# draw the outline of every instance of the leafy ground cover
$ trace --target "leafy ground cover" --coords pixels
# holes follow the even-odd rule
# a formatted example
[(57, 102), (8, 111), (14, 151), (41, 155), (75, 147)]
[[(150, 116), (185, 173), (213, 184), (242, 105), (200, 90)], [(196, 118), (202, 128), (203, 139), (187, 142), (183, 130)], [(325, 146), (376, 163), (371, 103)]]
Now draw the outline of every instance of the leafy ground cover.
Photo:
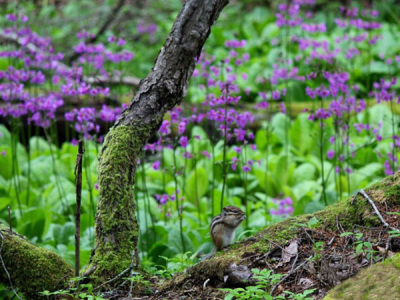
[[(268, 7), (240, 4), (227, 7), (198, 60), (185, 105), (172, 110), (161, 125), (158, 136), (153, 137), (145, 148), (136, 177), (135, 190), (138, 220), (141, 228), (140, 247), (143, 264), (146, 270), (168, 277), (196, 261), (196, 254), (210, 252), (209, 222), (226, 204), (241, 206), (246, 212), (246, 221), (238, 232), (240, 239), (289, 216), (315, 212), (398, 170), (400, 145), (398, 107), (399, 25), (385, 4), (376, 3), (376, 7), (364, 7), (356, 3), (351, 7), (330, 6), (331, 10), (318, 10), (313, 1), (295, 1), (288, 4), (278, 4)], [(123, 85), (126, 75), (141, 77), (147, 72), (174, 18), (171, 11), (179, 8), (178, 0), (157, 16), (150, 13), (158, 7), (149, 6), (146, 14), (142, 12), (132, 22), (134, 33), (112, 26), (94, 42), (89, 41), (97, 31), (88, 17), (84, 23), (74, 22), (67, 17), (82, 11), (79, 3), (73, 1), (58, 8), (46, 6), (34, 14), (38, 8), (27, 4), (20, 7), (9, 5), (3, 14), (4, 28), (0, 35), (3, 42), (0, 54), (0, 116), (7, 127), (0, 125), (0, 218), (4, 224), (9, 224), (8, 207), (11, 206), (11, 221), (13, 228), (37, 244), (56, 251), (72, 264), (75, 198), (74, 173), (78, 138), (85, 139), (83, 194), (81, 264), (87, 263), (93, 243), (93, 228), (97, 196), (97, 157), (103, 135), (117, 118), (131, 96), (131, 86)], [(38, 25), (39, 17), (51, 23), (64, 16), (67, 27), (54, 26), (47, 32)], [(247, 9), (240, 29), (234, 21), (240, 9)], [(120, 14), (121, 22), (128, 22), (129, 6), (125, 6)], [(294, 115), (293, 109), (298, 102), (306, 103), (304, 111)], [(315, 245), (303, 253), (319, 252)], [(342, 242), (350, 237), (335, 237)], [(94, 5), (89, 0), (81, 5)]]

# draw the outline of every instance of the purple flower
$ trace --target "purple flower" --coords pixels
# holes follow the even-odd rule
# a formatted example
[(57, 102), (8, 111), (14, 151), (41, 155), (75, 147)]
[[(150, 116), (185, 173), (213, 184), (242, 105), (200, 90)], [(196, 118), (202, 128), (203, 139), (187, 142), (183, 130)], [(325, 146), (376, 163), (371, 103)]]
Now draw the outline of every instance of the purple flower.
[(278, 205), (278, 209), (273, 209), (273, 207), (270, 211), (271, 215), (274, 215), (281, 216), (284, 218), (286, 218), (292, 215), (294, 211), (293, 206), (293, 202), (291, 198), (289, 197), (285, 197), (287, 198), (281, 199), (277, 198), (273, 199), (273, 202)]
[(328, 150), (327, 154), (327, 158), (330, 160), (335, 156), (335, 151), (333, 150)]
[(284, 102), (280, 102), (279, 104), (281, 109), (281, 112), (284, 114), (286, 114), (286, 108)]
[(178, 126), (178, 134), (180, 135), (184, 133), (186, 128), (186, 123), (185, 121), (181, 121)]
[(184, 148), (186, 148), (188, 144), (188, 138), (185, 136), (181, 136), (180, 139), (180, 145)]
[(384, 165), (384, 169), (385, 167), (384, 171), (385, 175), (390, 176), (388, 175), (393, 175), (394, 173), (389, 160), (385, 160)]
[(251, 171), (251, 168), (249, 164), (245, 164), (247, 165), (244, 165), (242, 169), (243, 169), (243, 172), (247, 172)]
[(167, 120), (163, 120), (161, 127), (160, 125), (159, 133), (161, 133), (163, 135), (168, 135), (170, 132), (170, 122)]
[(18, 17), (12, 14), (7, 14), (6, 17), (7, 20), (13, 22), (14, 22), (18, 20)]
[(160, 168), (161, 162), (159, 161), (155, 161), (152, 165), (153, 169), (155, 170), (159, 170)]
[(236, 40), (230, 40), (225, 42), (225, 46), (231, 48), (244, 48), (246, 45), (246, 40), (240, 40), (242, 41)]
[(184, 152), (182, 155), (184, 158), (191, 159), (193, 158), (193, 156), (191, 152), (187, 151), (188, 152)]
[(205, 150), (201, 152), (201, 154), (208, 158), (211, 158), (211, 156), (209, 152)]
[(234, 157), (230, 160), (232, 161), (232, 165), (231, 166), (233, 171), (236, 171), (238, 159), (236, 158), (238, 157)]
[(165, 205), (168, 201), (168, 196), (167, 194), (164, 194), (160, 195), (155, 195), (156, 199), (161, 205)]
[(124, 46), (126, 43), (127, 42), (123, 39), (122, 38), (118, 39), (117, 45), (120, 46)]

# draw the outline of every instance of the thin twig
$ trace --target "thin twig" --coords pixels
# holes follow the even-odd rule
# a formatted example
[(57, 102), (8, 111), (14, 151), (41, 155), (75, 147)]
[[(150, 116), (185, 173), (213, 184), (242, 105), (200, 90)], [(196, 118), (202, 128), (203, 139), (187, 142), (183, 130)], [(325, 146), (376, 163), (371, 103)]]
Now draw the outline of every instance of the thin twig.
[(18, 299), (22, 300), (17, 293), (14, 288), (12, 284), (12, 281), (9, 273), (5, 265), (3, 258), (1, 254), (3, 248), (4, 240), (4, 236), (3, 236), (0, 231), (1, 242), (0, 251), (0, 258), (3, 268), (7, 275), (9, 281), (10, 287), (13, 292)]
[(12, 231), (12, 226), (11, 211), (11, 207), (12, 206), (8, 205), (8, 210), (9, 224), (9, 229), (11, 233)]
[(394, 231), (400, 231), (400, 230), (393, 227), (388, 224), (384, 219), (380, 213), (373, 200), (367, 195), (363, 189), (362, 189), (358, 192), (365, 198), (366, 198), (373, 208), (375, 212), (376, 213), (383, 224), (384, 226)]
[(105, 285), (114, 281), (120, 278), (126, 273), (130, 270), (130, 267), (127, 268), (113, 278), (109, 280), (94, 288), (92, 289), (95, 290), (99, 289)]
[(75, 227), (75, 277), (79, 277), (80, 265), (80, 229), (81, 205), (82, 183), (82, 160), (84, 151), (83, 146), (83, 141), (79, 139), (78, 147), (78, 151), (74, 173), (75, 177), (76, 191), (76, 204)]
[[(132, 252), (131, 256), (130, 271), (130, 278), (131, 278), (136, 274), (134, 273), (139, 274), (136, 272), (134, 272), (135, 260), (136, 262), (136, 266), (139, 267), (137, 264), (138, 264), (137, 255), (137, 250), (136, 252), (135, 249)], [(129, 299), (132, 299), (133, 281), (132, 279), (131, 281), (129, 293)]]
[[(133, 250), (131, 256), (131, 261), (130, 266), (113, 278), (94, 288), (93, 290), (95, 290), (99, 289), (103, 286), (116, 280), (117, 280), (123, 276), (123, 275), (129, 271), (131, 271), (131, 276), (132, 278), (135, 272), (133, 272), (134, 266), (135, 265), (134, 261), (136, 257), (136, 252), (137, 251)], [(125, 285), (128, 281), (129, 280), (125, 280), (119, 287), (121, 287)], [(109, 293), (107, 292), (103, 293), (105, 294)], [(111, 292), (115, 290), (115, 289), (111, 291), (109, 292)], [(137, 274), (139, 274), (138, 272)]]
[(305, 261), (300, 264), (294, 269), (293, 268), (294, 265), (297, 260), (297, 256), (296, 255), (296, 259), (292, 266), (292, 268), (279, 282), (275, 284), (270, 293), (272, 295), (275, 291), (278, 286), (282, 283), (290, 276), (294, 273), (300, 268), (308, 262), (308, 260), (312, 258), (314, 256), (311, 256), (305, 260)]
[[(250, 267), (254, 266), (257, 263), (261, 260), (266, 259), (267, 259), (269, 255), (270, 255), (274, 252), (280, 248), (278, 247), (274, 247), (271, 251), (271, 245), (272, 243), (269, 244), (269, 249), (267, 253), (265, 253), (256, 259), (251, 262), (249, 266)], [(248, 259), (253, 258), (251, 257), (247, 257), (249, 258), (245, 258)]]

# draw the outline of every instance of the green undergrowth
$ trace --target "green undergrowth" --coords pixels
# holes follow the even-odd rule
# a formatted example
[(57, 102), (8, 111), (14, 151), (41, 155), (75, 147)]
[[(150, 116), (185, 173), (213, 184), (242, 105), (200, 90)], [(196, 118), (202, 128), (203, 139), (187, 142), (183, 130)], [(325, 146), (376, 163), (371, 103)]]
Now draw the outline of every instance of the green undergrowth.
[[(195, 280), (200, 282), (210, 278), (215, 281), (223, 281), (230, 265), (235, 264), (240, 265), (242, 261), (243, 254), (247, 253), (266, 253), (273, 248), (273, 244), (284, 244), (297, 237), (301, 230), (301, 224), (310, 224), (309, 221), (315, 217), (319, 221), (318, 228), (330, 231), (337, 232), (338, 222), (344, 230), (352, 231), (354, 226), (375, 227), (380, 225), (380, 221), (376, 216), (367, 200), (359, 194), (354, 197), (344, 200), (332, 205), (321, 211), (312, 214), (308, 214), (290, 218), (286, 220), (270, 226), (249, 239), (242, 241), (231, 246), (228, 251), (216, 253), (213, 258), (201, 262), (162, 285), (162, 289), (167, 289), (174, 285), (179, 285), (184, 283), (190, 278), (195, 278)], [(398, 205), (400, 202), (400, 189), (396, 186), (400, 179), (400, 171), (394, 175), (390, 176), (378, 183), (374, 184), (370, 187), (365, 189), (366, 193), (370, 195), (386, 194), (389, 198), (383, 198), (379, 201), (392, 200), (390, 205)], [(399, 259), (394, 258), (391, 260), (397, 268), (400, 266)], [(355, 297), (354, 299), (363, 299)]]

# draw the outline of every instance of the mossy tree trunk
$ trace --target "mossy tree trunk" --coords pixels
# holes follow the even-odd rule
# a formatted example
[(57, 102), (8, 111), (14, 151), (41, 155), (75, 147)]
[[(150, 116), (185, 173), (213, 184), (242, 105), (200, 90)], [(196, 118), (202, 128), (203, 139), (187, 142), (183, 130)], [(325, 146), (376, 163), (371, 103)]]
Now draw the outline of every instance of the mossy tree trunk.
[(210, 33), (211, 27), (228, 0), (190, 0), (185, 3), (177, 18), (167, 39), (159, 54), (151, 73), (140, 83), (139, 90), (128, 107), (122, 114), (106, 137), (99, 158), (99, 200), (96, 218), (96, 241), (90, 264), (84, 273), (96, 283), (100, 283), (110, 279), (129, 267), (137, 268), (138, 262), (137, 242), (139, 233), (138, 226), (135, 216), (135, 203), (133, 195), (134, 176), (137, 162), (143, 147), (148, 139), (158, 130), (166, 112), (182, 101), (195, 66), (195, 58), (200, 55), (203, 45)]
[[(182, 101), (195, 66), (195, 58), (199, 56), (213, 24), (222, 10), (227, 4), (229, 0), (188, 0), (184, 4), (160, 53), (150, 74), (140, 83), (138, 91), (128, 108), (124, 111), (107, 135), (99, 156), (99, 199), (96, 220), (95, 246), (89, 264), (83, 273), (90, 279), (95, 286), (102, 284), (128, 268), (136, 269), (139, 263), (137, 245), (139, 231), (135, 213), (135, 202), (133, 192), (134, 178), (137, 161), (146, 142), (158, 129), (166, 112)], [(15, 236), (11, 232), (5, 236), (1, 254), (5, 262), (5, 266), (11, 276), (11, 282), (31, 298), (36, 299), (41, 291), (47, 289), (52, 291), (66, 287), (68, 281), (73, 275), (72, 269), (56, 254), (36, 247), (17, 236), (18, 242), (10, 242)], [(4, 268), (0, 268), (0, 281), (7, 286), (10, 282)], [(40, 274), (48, 276), (47, 281), (42, 283)], [(20, 274), (29, 274), (29, 280)], [(112, 284), (119, 284), (116, 280)]]

